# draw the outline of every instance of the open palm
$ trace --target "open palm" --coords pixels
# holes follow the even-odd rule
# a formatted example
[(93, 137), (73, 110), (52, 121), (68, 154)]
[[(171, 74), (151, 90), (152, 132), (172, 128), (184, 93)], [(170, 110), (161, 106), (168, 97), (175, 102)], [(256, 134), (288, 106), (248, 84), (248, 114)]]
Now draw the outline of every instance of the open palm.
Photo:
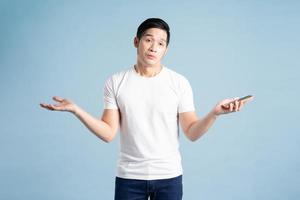
[(49, 110), (58, 111), (65, 111), (74, 112), (75, 108), (75, 104), (70, 100), (66, 99), (56, 96), (54, 96), (53, 99), (54, 100), (58, 102), (57, 104), (52, 104), (40, 103), (40, 106)]

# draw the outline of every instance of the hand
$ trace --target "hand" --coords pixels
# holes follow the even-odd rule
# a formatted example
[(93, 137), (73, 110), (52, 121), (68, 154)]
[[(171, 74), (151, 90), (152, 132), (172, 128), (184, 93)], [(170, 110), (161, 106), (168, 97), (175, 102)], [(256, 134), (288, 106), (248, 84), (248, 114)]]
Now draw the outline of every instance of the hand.
[[(234, 112), (240, 111), (244, 105), (246, 103), (254, 98), (255, 97), (253, 97), (239, 101), (238, 102), (239, 97), (235, 97), (237, 98), (227, 99), (225, 99), (219, 102), (214, 108), (212, 112), (217, 116), (221, 114), (226, 114)], [(227, 104), (229, 105), (226, 105)]]
[(56, 96), (54, 96), (53, 99), (54, 100), (60, 103), (56, 104), (50, 104), (40, 103), (40, 106), (49, 110), (56, 111), (66, 111), (70, 112), (75, 113), (76, 108), (76, 104), (71, 101), (67, 99), (64, 99), (60, 97)]

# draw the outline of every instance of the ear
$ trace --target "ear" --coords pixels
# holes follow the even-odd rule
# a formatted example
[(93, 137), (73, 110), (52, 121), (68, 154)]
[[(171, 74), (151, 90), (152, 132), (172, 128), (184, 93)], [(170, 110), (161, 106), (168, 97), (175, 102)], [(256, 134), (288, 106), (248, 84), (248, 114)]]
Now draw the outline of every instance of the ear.
[(138, 48), (139, 40), (136, 36), (134, 39), (134, 45), (137, 49)]

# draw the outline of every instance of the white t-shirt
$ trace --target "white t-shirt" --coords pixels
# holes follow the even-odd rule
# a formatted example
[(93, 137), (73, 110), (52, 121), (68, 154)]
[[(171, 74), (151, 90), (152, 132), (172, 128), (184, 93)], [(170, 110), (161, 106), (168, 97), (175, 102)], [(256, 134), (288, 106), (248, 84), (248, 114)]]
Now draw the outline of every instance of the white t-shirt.
[(195, 110), (192, 89), (187, 79), (182, 75), (162, 65), (162, 70), (156, 75), (152, 77), (145, 77), (138, 74), (132, 66), (109, 77), (106, 81), (104, 88), (104, 109), (119, 109), (121, 117), (120, 124), (120, 150), (116, 176), (123, 178), (149, 180), (172, 178), (182, 174), (182, 170), (181, 157), (179, 149), (179, 128), (178, 113)]

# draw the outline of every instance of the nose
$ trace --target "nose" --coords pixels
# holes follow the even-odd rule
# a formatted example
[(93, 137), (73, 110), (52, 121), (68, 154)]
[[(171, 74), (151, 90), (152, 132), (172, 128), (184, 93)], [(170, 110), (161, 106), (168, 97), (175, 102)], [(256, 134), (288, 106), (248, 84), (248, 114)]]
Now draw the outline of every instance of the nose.
[(152, 52), (156, 52), (157, 50), (156, 51), (157, 47), (154, 42), (153, 44), (152, 42), (152, 45), (150, 47), (150, 51)]

